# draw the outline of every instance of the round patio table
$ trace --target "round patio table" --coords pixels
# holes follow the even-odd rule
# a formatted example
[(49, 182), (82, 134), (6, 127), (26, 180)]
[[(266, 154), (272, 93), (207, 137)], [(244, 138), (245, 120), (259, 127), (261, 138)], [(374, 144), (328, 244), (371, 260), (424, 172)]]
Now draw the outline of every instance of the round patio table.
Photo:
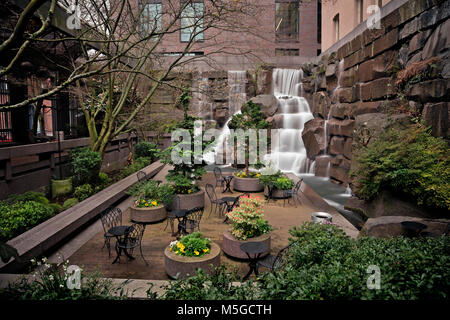
[(178, 220), (178, 235), (184, 235), (188, 234), (186, 230), (186, 217), (189, 212), (189, 210), (181, 209), (179, 210), (175, 210), (170, 213)]
[[(223, 197), (219, 199), (222, 200), (224, 205), (225, 205), (225, 213), (232, 211), (233, 207), (234, 204), (236, 200), (239, 196), (234, 196), (236, 197), (230, 196), (227, 197)], [(224, 222), (225, 222), (229, 219), (228, 218), (226, 215), (225, 218)]]
[(243, 281), (246, 281), (250, 276), (253, 272), (254, 272), (257, 277), (258, 275), (258, 269), (259, 265), (258, 261), (260, 260), (261, 254), (268, 251), (268, 247), (267, 243), (263, 242), (247, 242), (240, 245), (240, 249), (246, 253), (250, 261), (249, 262), (250, 271), (244, 276)]

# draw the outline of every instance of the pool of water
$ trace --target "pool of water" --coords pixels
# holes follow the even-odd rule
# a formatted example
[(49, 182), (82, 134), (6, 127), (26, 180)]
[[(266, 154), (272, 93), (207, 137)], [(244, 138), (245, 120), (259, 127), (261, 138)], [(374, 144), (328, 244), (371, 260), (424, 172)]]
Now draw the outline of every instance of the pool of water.
[(351, 190), (339, 185), (332, 183), (329, 178), (315, 176), (311, 174), (300, 174), (298, 176), (303, 178), (305, 183), (325, 200), (328, 204), (337, 209), (342, 216), (343, 216), (359, 230), (360, 230), (365, 221), (358, 215), (350, 211), (343, 209), (346, 202), (351, 196)]

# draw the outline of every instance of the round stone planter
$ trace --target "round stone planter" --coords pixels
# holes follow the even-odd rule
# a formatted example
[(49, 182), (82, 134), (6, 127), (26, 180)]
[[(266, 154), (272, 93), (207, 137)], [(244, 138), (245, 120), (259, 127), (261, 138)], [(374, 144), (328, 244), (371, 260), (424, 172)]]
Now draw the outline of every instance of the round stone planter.
[(262, 242), (266, 243), (268, 248), (267, 252), (265, 252), (260, 256), (262, 257), (270, 253), (270, 249), (271, 237), (270, 233), (264, 234), (263, 235), (245, 240), (239, 240), (234, 237), (229, 231), (225, 231), (223, 234), (222, 249), (228, 256), (240, 259), (249, 259), (246, 253), (240, 249), (240, 245), (247, 242)]
[(179, 198), (179, 208), (178, 205), (178, 201), (174, 199), (173, 206), (173, 210), (177, 210), (181, 209), (188, 210), (199, 207), (204, 207), (205, 205), (205, 191), (201, 190), (197, 192), (192, 194), (178, 194), (175, 196)]
[(140, 223), (153, 223), (166, 219), (167, 215), (167, 213), (164, 206), (160, 205), (161, 206), (151, 207), (139, 208), (134, 206), (130, 206), (130, 217), (133, 222)]
[(313, 212), (311, 217), (311, 221), (317, 223), (322, 223), (325, 221), (332, 223), (332, 218), (331, 214), (324, 212)]
[[(284, 191), (286, 190), (274, 189), (273, 189), (272, 193), (272, 197), (278, 199), (289, 198), (284, 196)], [(268, 189), (266, 186), (264, 189), (264, 195), (267, 196), (268, 196)]]
[(233, 181), (233, 189), (238, 191), (245, 192), (259, 192), (263, 190), (265, 186), (260, 183), (258, 178), (240, 178), (236, 176), (234, 176)]
[(165, 268), (166, 272), (171, 278), (175, 278), (175, 277), (179, 272), (179, 278), (183, 279), (190, 275), (195, 275), (197, 268), (203, 269), (205, 273), (210, 274), (214, 269), (220, 265), (220, 248), (216, 243), (211, 242), (211, 246), (210, 253), (205, 255), (201, 257), (189, 257), (181, 256), (177, 255), (169, 250), (169, 246), (165, 249), (164, 253), (165, 257)]

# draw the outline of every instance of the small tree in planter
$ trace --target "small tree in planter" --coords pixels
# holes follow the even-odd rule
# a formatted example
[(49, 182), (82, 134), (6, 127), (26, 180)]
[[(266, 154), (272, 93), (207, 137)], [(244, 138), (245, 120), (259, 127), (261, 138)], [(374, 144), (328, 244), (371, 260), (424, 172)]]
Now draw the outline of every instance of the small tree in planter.
[[(204, 207), (204, 200), (203, 191), (199, 194), (200, 190), (198, 182), (207, 171), (203, 168), (206, 164), (203, 160), (203, 152), (211, 142), (203, 141), (200, 136), (202, 133), (202, 128), (195, 128), (195, 125), (201, 124), (201, 118), (194, 117), (187, 115), (187, 106), (190, 102), (186, 92), (178, 98), (185, 111), (183, 120), (174, 124), (167, 129), (171, 132), (180, 129), (179, 133), (185, 133), (182, 137), (181, 141), (174, 141), (171, 146), (160, 153), (160, 157), (162, 162), (173, 166), (166, 177), (167, 180), (172, 183), (176, 194), (181, 196), (184, 209), (191, 209), (195, 207)], [(191, 195), (199, 198), (192, 201), (185, 199), (184, 195), (188, 196)]]
[(263, 207), (266, 201), (257, 197), (246, 196), (241, 197), (239, 206), (227, 214), (232, 224), (230, 231), (223, 232), (222, 250), (230, 256), (237, 258), (246, 259), (249, 257), (240, 249), (240, 245), (246, 241), (263, 242), (267, 244), (268, 251), (263, 254), (269, 253), (270, 249), (270, 233), (273, 229), (269, 223), (269, 222), (263, 219)]
[[(253, 173), (249, 171), (250, 163), (250, 154), (256, 156), (257, 162), (252, 166), (258, 169), (264, 166), (259, 160), (259, 155), (261, 151), (258, 147), (260, 138), (260, 135), (257, 136), (256, 149), (249, 142), (249, 136), (241, 136), (248, 130), (268, 129), (270, 127), (270, 123), (266, 121), (259, 105), (256, 104), (251, 101), (249, 101), (241, 107), (241, 113), (233, 115), (228, 128), (235, 130), (228, 140), (231, 144), (236, 139), (244, 142), (245, 158), (245, 173), (242, 177), (246, 177), (250, 178), (255, 176)], [(237, 146), (234, 150), (235, 155), (234, 159), (237, 159)]]
[(204, 238), (201, 232), (194, 232), (194, 233), (184, 236), (178, 241), (172, 241), (165, 251), (165, 268), (168, 275), (172, 277), (179, 277), (184, 278), (188, 275), (194, 275), (197, 269), (202, 269), (208, 273), (220, 265), (220, 249), (218, 245), (214, 243), (208, 238)]
[(162, 220), (166, 218), (167, 214), (165, 207), (172, 203), (174, 195), (174, 189), (168, 184), (159, 185), (156, 181), (151, 180), (138, 183), (131, 187), (128, 194), (136, 198), (134, 205), (130, 209), (131, 219), (136, 222), (143, 222), (148, 223)]

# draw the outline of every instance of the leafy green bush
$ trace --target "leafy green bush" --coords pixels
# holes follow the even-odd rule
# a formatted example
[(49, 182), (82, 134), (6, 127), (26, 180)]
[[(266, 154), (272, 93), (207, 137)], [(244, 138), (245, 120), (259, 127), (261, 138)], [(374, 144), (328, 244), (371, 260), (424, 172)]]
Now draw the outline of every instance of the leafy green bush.
[(34, 201), (20, 201), (12, 204), (2, 200), (0, 203), (0, 240), (5, 242), (19, 235), (53, 216), (54, 212), (50, 206)]
[[(355, 240), (350, 238), (340, 229), (333, 225), (306, 223), (290, 230), (294, 244), (290, 251), (285, 268), (262, 274), (257, 281), (248, 281), (239, 286), (232, 284), (237, 279), (223, 267), (216, 269), (216, 273), (210, 276), (201, 273), (188, 279), (170, 282), (162, 299), (249, 299), (254, 300), (293, 299), (321, 300), (326, 299), (399, 300), (422, 299), (447, 299), (450, 291), (450, 238), (445, 236), (437, 238), (422, 238), (406, 239), (401, 237), (385, 239), (362, 237)], [(380, 271), (380, 289), (369, 289), (367, 285), (369, 277), (374, 274), (367, 271), (370, 266), (378, 266)]]
[(293, 188), (294, 187), (294, 183), (292, 179), (285, 177), (280, 177), (275, 181), (274, 186), (276, 189), (283, 190), (288, 190)]
[(102, 162), (101, 153), (93, 151), (89, 148), (76, 148), (69, 151), (72, 158), (72, 162), (74, 174), (74, 182), (76, 186), (88, 183), (95, 185), (99, 179), (99, 174)]
[(62, 211), (62, 209), (63, 209), (61, 205), (57, 203), (50, 203), (48, 206), (52, 209), (55, 214), (56, 214)]
[(120, 179), (123, 179), (138, 171), (147, 166), (151, 164), (150, 159), (146, 158), (138, 158), (134, 160), (133, 164), (123, 168), (120, 172)]
[(135, 145), (135, 158), (146, 157), (144, 158), (149, 158), (152, 163), (155, 158), (157, 153), (158, 153), (159, 149), (158, 149), (156, 144), (147, 141), (143, 141), (138, 143)]
[(384, 189), (414, 199), (418, 205), (443, 210), (450, 210), (450, 154), (448, 144), (441, 138), (434, 138), (427, 129), (417, 126), (406, 130), (389, 129), (365, 148), (361, 149), (356, 156), (359, 166), (356, 172), (359, 186), (354, 190), (357, 196), (364, 199), (371, 199), (375, 197)]
[(284, 176), (282, 172), (279, 169), (276, 173), (272, 174), (262, 174), (259, 176), (259, 180), (262, 184), (266, 186), (268, 185), (272, 185), (277, 189), (281, 190), (285, 190), (292, 189), (294, 185), (294, 184), (293, 180), (289, 178)]
[(71, 207), (77, 204), (78, 202), (79, 204), (79, 200), (76, 198), (70, 198), (66, 200), (63, 204), (63, 210), (66, 210)]
[(100, 185), (104, 188), (108, 186), (111, 182), (111, 179), (106, 173), (100, 172), (98, 176)]
[(46, 198), (45, 194), (41, 192), (29, 191), (23, 194), (13, 194), (8, 197), (8, 201), (12, 203), (22, 202), (29, 201), (33, 201), (41, 203), (45, 205), (49, 204), (49, 200)]
[[(114, 288), (111, 280), (101, 278), (98, 271), (87, 275), (81, 270), (81, 278), (82, 284), (79, 289), (75, 288), (70, 289), (67, 285), (67, 280), (70, 275), (68, 269), (69, 265), (67, 260), (64, 264), (60, 263), (52, 265), (48, 263), (46, 257), (40, 261), (32, 260), (33, 266), (37, 271), (33, 275), (37, 278), (30, 282), (24, 277), (13, 283), (8, 285), (8, 287), (0, 289), (0, 298), (6, 300), (77, 300), (118, 299), (122, 298), (123, 292), (120, 287)], [(114, 297), (113, 293), (120, 293)]]
[(94, 190), (90, 184), (88, 183), (86, 183), (75, 188), (73, 195), (80, 201), (82, 201), (86, 199), (91, 196), (94, 192)]

